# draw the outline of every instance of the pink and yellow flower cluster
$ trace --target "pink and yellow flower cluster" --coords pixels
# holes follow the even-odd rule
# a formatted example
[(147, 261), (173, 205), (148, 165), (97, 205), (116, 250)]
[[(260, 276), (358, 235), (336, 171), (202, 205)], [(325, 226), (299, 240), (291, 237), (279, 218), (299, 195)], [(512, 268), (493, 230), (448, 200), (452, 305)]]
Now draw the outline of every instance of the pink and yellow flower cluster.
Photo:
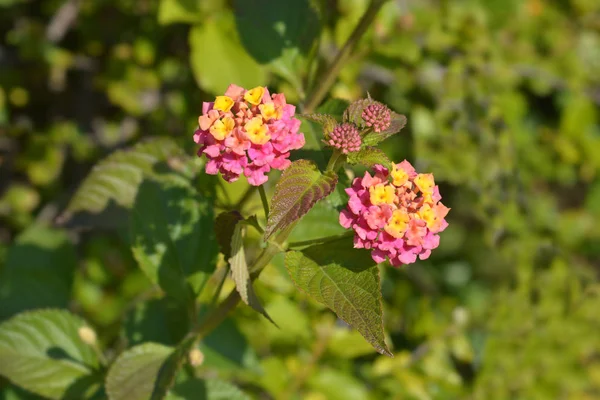
[(440, 202), (441, 196), (432, 174), (418, 174), (410, 163), (405, 160), (398, 164), (394, 164), (391, 171), (380, 165), (374, 167), (375, 172), (373, 176), (368, 172), (361, 178), (355, 178), (351, 187), (345, 190), (350, 197), (347, 208), (340, 213), (340, 224), (346, 228), (351, 228), (355, 231), (353, 247), (370, 249), (373, 260), (379, 264), (388, 258), (392, 265), (398, 266), (415, 262), (418, 255), (421, 260), (428, 258), (432, 250), (439, 245), (438, 233), (444, 230), (448, 224), (445, 219), (449, 209)]
[(301, 122), (295, 116), (295, 106), (286, 103), (285, 94), (270, 94), (267, 88), (259, 86), (250, 90), (231, 84), (223, 96), (217, 96), (214, 102), (204, 103), (202, 113), (199, 119), (199, 127), (194, 134), (194, 141), (201, 146), (198, 152), (199, 157), (203, 154), (207, 155), (206, 173), (215, 175), (220, 172), (225, 180), (229, 182), (236, 181), (243, 173), (251, 185), (258, 186), (267, 181), (267, 174), (272, 168), (282, 170), (287, 168), (291, 163), (289, 159), (290, 151), (301, 148), (305, 142), (303, 134), (298, 132)]

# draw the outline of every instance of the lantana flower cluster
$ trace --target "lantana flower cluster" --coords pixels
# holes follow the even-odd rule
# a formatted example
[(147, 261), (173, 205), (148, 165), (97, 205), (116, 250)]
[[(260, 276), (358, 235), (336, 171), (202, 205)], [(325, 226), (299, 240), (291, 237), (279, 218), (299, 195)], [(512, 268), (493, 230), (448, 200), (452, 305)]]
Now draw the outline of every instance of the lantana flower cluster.
[(223, 96), (217, 96), (214, 102), (205, 102), (198, 121), (199, 127), (194, 134), (194, 141), (201, 146), (197, 155), (207, 155), (206, 173), (215, 175), (220, 172), (226, 181), (235, 182), (243, 173), (251, 185), (260, 186), (268, 180), (266, 174), (272, 169), (285, 170), (291, 163), (289, 159), (291, 150), (301, 149), (305, 142), (305, 138), (299, 131), (301, 121), (294, 117), (296, 107), (286, 103), (285, 94), (270, 94), (266, 87), (257, 87), (247, 90), (232, 83)]
[(374, 167), (374, 176), (367, 171), (364, 176), (355, 178), (350, 188), (345, 190), (350, 197), (347, 208), (340, 213), (340, 224), (346, 228), (351, 228), (355, 231), (353, 247), (371, 249), (371, 256), (375, 262), (380, 263), (388, 259), (392, 265), (398, 266), (415, 262), (418, 255), (421, 260), (429, 258), (432, 250), (439, 245), (439, 232), (443, 231), (448, 225), (445, 219), (449, 209), (441, 203), (441, 196), (432, 174), (419, 174), (407, 160), (397, 164), (392, 164), (392, 171), (380, 165)]

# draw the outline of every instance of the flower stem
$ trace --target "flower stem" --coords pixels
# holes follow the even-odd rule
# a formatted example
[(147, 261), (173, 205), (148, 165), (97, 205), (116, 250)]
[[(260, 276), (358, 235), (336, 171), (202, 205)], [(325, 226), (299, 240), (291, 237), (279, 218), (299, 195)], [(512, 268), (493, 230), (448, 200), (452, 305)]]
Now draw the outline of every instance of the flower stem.
[(258, 188), (260, 196), (264, 211), (265, 215), (265, 219), (268, 219), (269, 211), (269, 206), (268, 201), (264, 187), (264, 185), (260, 185)]
[(370, 4), (343, 47), (339, 50), (332, 63), (328, 68), (309, 96), (305, 104), (303, 111), (305, 113), (312, 113), (325, 97), (327, 93), (333, 85), (340, 71), (350, 56), (359, 41), (371, 24), (380, 9), (387, 0), (371, 0)]
[(336, 171), (335, 167), (337, 163), (337, 162), (340, 157), (342, 153), (338, 150), (334, 149), (332, 154), (328, 162), (328, 164), (326, 168), (326, 171)]
[(292, 242), (288, 243), (288, 247), (291, 248), (303, 247), (314, 244), (321, 244), (326, 243), (337, 240), (343, 238), (348, 237), (353, 235), (353, 231), (349, 231), (337, 235), (333, 235), (314, 239), (304, 241)]

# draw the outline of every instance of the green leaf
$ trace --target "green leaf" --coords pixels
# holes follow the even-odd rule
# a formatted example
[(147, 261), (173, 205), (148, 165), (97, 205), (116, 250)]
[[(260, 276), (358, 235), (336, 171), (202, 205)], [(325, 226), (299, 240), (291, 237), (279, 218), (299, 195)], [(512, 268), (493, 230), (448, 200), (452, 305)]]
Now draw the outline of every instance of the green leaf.
[(74, 247), (64, 231), (53, 229), (39, 225), (33, 225), (20, 235), (9, 249), (5, 265), (0, 274), (0, 320), (4, 319), (26, 310), (44, 307), (66, 308), (69, 302), (77, 261)]
[(311, 240), (323, 237), (341, 234), (348, 231), (339, 224), (339, 211), (328, 201), (333, 197), (333, 193), (327, 200), (317, 203), (301, 220), (294, 228), (288, 239), (289, 242), (293, 242)]
[(317, 108), (317, 113), (328, 114), (336, 118), (336, 120), (341, 121), (345, 110), (349, 107), (350, 103), (347, 100), (336, 98), (329, 99), (323, 104)]
[(129, 347), (146, 342), (153, 342), (168, 345), (175, 345), (182, 340), (189, 328), (187, 309), (180, 304), (167, 297), (155, 299), (137, 303), (133, 309), (127, 313), (123, 326), (123, 334), (127, 339)]
[(113, 363), (106, 377), (106, 392), (110, 400), (146, 400), (150, 399), (160, 370), (163, 364), (173, 352), (174, 348), (154, 343), (146, 343), (129, 349), (120, 355)]
[(377, 144), (395, 134), (399, 132), (406, 124), (407, 120), (405, 116), (398, 114), (394, 112), (391, 112), (391, 121), (390, 125), (387, 129), (383, 131), (378, 133), (374, 132), (370, 132), (365, 135), (362, 140), (364, 146), (372, 146)]
[(139, 185), (145, 177), (160, 177), (160, 164), (165, 163), (185, 157), (182, 149), (172, 139), (156, 137), (142, 142), (129, 149), (116, 151), (97, 164), (79, 187), (63, 214), (56, 220), (60, 223), (67, 222), (77, 214), (98, 214), (104, 210), (117, 213), (132, 207)]
[(84, 343), (79, 337), (78, 330), (87, 325), (83, 320), (66, 311), (46, 309), (44, 310), (24, 312), (0, 324), (0, 373), (17, 385), (42, 396), (53, 399), (67, 398), (72, 399), (84, 398), (100, 387), (95, 372), (99, 365), (97, 357), (91, 346)]
[(381, 292), (379, 271), (367, 251), (352, 248), (352, 241), (345, 238), (318, 245), (312, 246), (301, 251), (291, 251), (286, 254), (285, 264), (296, 286), (321, 303), (333, 310), (340, 318), (360, 332), (379, 353), (392, 356), (384, 340)]
[(133, 210), (131, 224), (132, 252), (140, 267), (153, 283), (157, 284), (172, 297), (179, 300), (189, 300), (199, 293), (215, 268), (218, 251), (213, 225), (213, 208), (209, 199), (199, 197), (196, 191), (190, 185), (177, 182), (158, 182), (147, 180), (142, 183)]
[(215, 221), (215, 231), (217, 240), (221, 251), (224, 255), (226, 260), (231, 257), (231, 241), (235, 228), (239, 221), (243, 220), (242, 215), (237, 211), (230, 211), (228, 212), (224, 212), (218, 215)]
[(347, 156), (347, 162), (350, 164), (356, 164), (365, 166), (369, 168), (377, 164), (383, 165), (383, 166), (391, 170), (391, 162), (385, 153), (381, 149), (374, 147), (366, 147), (355, 153), (349, 153)]
[(190, 63), (197, 82), (206, 91), (219, 94), (224, 93), (228, 86), (232, 83), (248, 88), (263, 85), (266, 80), (266, 74), (264, 68), (248, 55), (240, 44), (232, 22), (230, 18), (224, 17), (218, 20), (212, 19), (206, 21), (201, 25), (191, 28), (189, 39), (190, 45)]
[(227, 382), (217, 379), (212, 378), (207, 380), (203, 380), (196, 378), (191, 378), (183, 382), (176, 384), (172, 390), (166, 398), (168, 400), (186, 400), (190, 399), (199, 400), (250, 400), (250, 397), (245, 394), (237, 387)]
[(177, 374), (183, 365), (187, 358), (196, 341), (196, 335), (190, 335), (184, 339), (169, 356), (160, 368), (151, 396), (151, 400), (160, 400), (164, 399), (170, 389), (173, 385)]
[(374, 104), (382, 104), (378, 102), (369, 97), (367, 98), (360, 99), (351, 103), (345, 111), (343, 115), (343, 122), (353, 123), (354, 124), (363, 129), (366, 125), (362, 117), (363, 110), (368, 106)]
[(313, 162), (305, 160), (299, 160), (292, 163), (292, 165), (283, 172), (276, 187), (272, 202), (272, 207), (268, 217), (267, 224), (265, 231), (265, 239), (267, 239), (274, 233), (287, 227), (307, 213), (314, 205), (318, 201), (328, 196), (335, 188), (338, 178), (334, 171), (329, 171), (324, 174), (321, 173)]
[(268, 63), (280, 57), (286, 48), (296, 48), (307, 55), (320, 31), (320, 24), (318, 15), (316, 11), (307, 0), (292, 0), (282, 1), (260, 0), (234, 0), (234, 6), (237, 28), (242, 43), (250, 55), (260, 63)]
[(205, 356), (204, 366), (211, 367), (222, 370), (241, 369), (249, 370), (255, 368), (258, 363), (258, 358), (254, 350), (249, 344), (246, 338), (237, 326), (233, 319), (229, 318), (218, 326), (200, 343), (199, 347)]
[(236, 289), (240, 295), (241, 299), (248, 305), (256, 311), (260, 313), (271, 322), (276, 325), (269, 315), (268, 315), (254, 291), (250, 274), (246, 260), (243, 244), (243, 236), (245, 228), (244, 224), (239, 223), (235, 226), (231, 241), (231, 257), (229, 260), (231, 267), (232, 277), (236, 285)]
[(161, 0), (158, 11), (158, 20), (161, 25), (165, 25), (179, 22), (184, 23), (197, 23), (202, 21), (202, 16), (200, 2), (196, 0)]
[(322, 125), (323, 135), (324, 139), (327, 139), (331, 133), (338, 124), (338, 122), (333, 116), (325, 114), (304, 114), (301, 116), (308, 120), (316, 122)]

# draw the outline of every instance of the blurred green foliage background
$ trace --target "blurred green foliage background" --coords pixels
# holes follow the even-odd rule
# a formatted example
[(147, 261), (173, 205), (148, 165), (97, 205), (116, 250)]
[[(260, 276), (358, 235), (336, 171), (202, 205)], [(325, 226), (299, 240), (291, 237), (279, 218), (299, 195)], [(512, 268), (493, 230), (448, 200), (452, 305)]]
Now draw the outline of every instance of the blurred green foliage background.
[[(280, 331), (244, 305), (204, 343), (203, 375), (235, 381), (252, 399), (600, 399), (600, 223), (600, 2), (593, 0), (393, 0), (386, 4), (338, 77), (329, 97), (355, 100), (367, 93), (408, 117), (407, 128), (383, 145), (392, 160), (410, 159), (419, 171), (434, 172), (449, 212), (449, 227), (441, 236), (441, 245), (431, 258), (398, 270), (382, 266), (385, 324), (395, 359), (378, 355), (362, 337), (335, 319), (334, 315), (295, 289), (278, 257), (262, 276), (256, 288)], [(150, 340), (173, 345), (185, 332), (181, 317), (162, 301), (133, 261), (128, 244), (115, 229), (78, 230), (59, 226), (54, 222), (93, 165), (111, 152), (151, 136), (169, 136), (193, 156), (192, 135), (203, 101), (209, 101), (232, 83), (248, 87), (267, 84), (272, 91), (284, 92), (291, 103), (301, 104), (338, 48), (343, 45), (368, 5), (368, 0), (286, 1), (103, 0), (0, 0), (0, 321), (31, 307), (65, 307), (85, 317), (98, 331), (103, 347), (115, 355), (126, 346)], [(340, 232), (335, 208), (322, 205), (313, 210), (302, 223), (295, 239)], [(0, 379), (0, 400), (37, 398)], [(217, 192), (220, 197), (240, 198), (248, 186), (243, 180)], [(318, 130), (306, 122), (307, 152), (319, 148)], [(246, 211), (260, 210), (258, 199), (249, 202)]]

